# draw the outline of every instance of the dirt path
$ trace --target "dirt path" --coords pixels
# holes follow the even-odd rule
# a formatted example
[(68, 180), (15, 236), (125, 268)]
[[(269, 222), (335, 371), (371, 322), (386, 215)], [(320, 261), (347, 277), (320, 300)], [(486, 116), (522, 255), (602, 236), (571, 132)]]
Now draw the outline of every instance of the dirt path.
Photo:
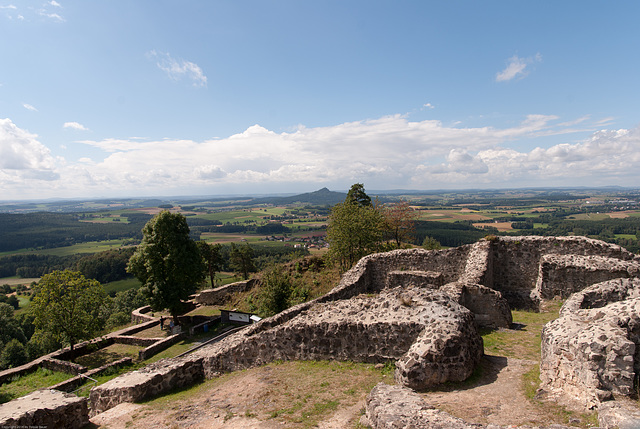
[(537, 362), (496, 356), (484, 356), (482, 364), (483, 373), (478, 381), (468, 388), (448, 389), (428, 393), (424, 395), (426, 401), (434, 406), (472, 423), (504, 425), (545, 425), (556, 423), (553, 414), (526, 398), (523, 392), (523, 374), (529, 371)]

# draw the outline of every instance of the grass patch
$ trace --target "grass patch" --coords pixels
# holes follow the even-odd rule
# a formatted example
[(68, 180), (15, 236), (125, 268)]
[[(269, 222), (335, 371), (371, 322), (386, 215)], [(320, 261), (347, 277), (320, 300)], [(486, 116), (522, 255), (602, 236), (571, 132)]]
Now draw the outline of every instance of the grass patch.
[(113, 296), (118, 292), (125, 291), (131, 289), (138, 288), (142, 285), (139, 280), (135, 278), (126, 279), (115, 281), (103, 284), (103, 288), (108, 295)]
[(130, 357), (135, 360), (138, 358), (138, 352), (143, 349), (142, 347), (123, 344), (112, 344), (112, 345), (83, 356), (80, 356), (75, 359), (75, 363), (88, 367), (90, 369), (97, 368), (125, 357)]
[(538, 361), (540, 358), (541, 346), (541, 331), (543, 326), (547, 323), (557, 318), (563, 301), (548, 301), (540, 312), (517, 310), (512, 311), (513, 321), (513, 329), (483, 330), (481, 333), (483, 337), (485, 354), (534, 360)]
[(17, 376), (9, 383), (4, 384), (0, 386), (0, 403), (5, 403), (30, 393), (36, 390), (48, 387), (74, 377), (72, 375), (60, 372), (55, 372), (43, 368), (39, 368), (32, 373), (21, 376)]
[(209, 411), (214, 407), (219, 407), (215, 412), (222, 416), (242, 416), (255, 418), (261, 420), (274, 420), (285, 427), (292, 428), (308, 428), (317, 427), (318, 423), (325, 420), (339, 408), (351, 406), (363, 399), (378, 382), (383, 381), (393, 382), (393, 377), (386, 374), (387, 368), (376, 368), (371, 364), (329, 361), (294, 361), (290, 362), (276, 362), (257, 368), (224, 374), (219, 377), (205, 381), (190, 388), (176, 390), (166, 395), (147, 401), (146, 405), (155, 410), (174, 413), (167, 417), (172, 420), (179, 420), (185, 409), (198, 409), (205, 404)]

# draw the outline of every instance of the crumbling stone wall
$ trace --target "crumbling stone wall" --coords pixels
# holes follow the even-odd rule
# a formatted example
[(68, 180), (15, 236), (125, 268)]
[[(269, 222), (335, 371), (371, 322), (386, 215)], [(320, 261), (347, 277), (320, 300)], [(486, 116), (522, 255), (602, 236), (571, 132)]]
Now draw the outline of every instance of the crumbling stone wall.
[(630, 396), (634, 394), (637, 387), (637, 378), (640, 373), (640, 296), (640, 279), (620, 279), (594, 285), (572, 296), (563, 307), (559, 318), (545, 325), (542, 334), (541, 381), (544, 389), (588, 408), (597, 407), (601, 401), (612, 399), (614, 395)]
[(539, 297), (545, 299), (552, 299), (557, 296), (565, 299), (575, 292), (582, 290), (585, 286), (618, 278), (640, 277), (640, 264), (634, 261), (628, 261), (607, 257), (600, 256), (556, 255), (542, 255), (540, 263), (538, 277), (535, 290)]
[(471, 374), (482, 355), (482, 340), (478, 333), (471, 313), (442, 293), (419, 288), (396, 288), (377, 295), (362, 295), (332, 303), (318, 303), (299, 309), (294, 316), (268, 328), (254, 329), (248, 328), (211, 345), (206, 346), (181, 359), (157, 364), (119, 377), (93, 389), (91, 395), (91, 408), (99, 413), (124, 401), (134, 401), (166, 391), (176, 385), (175, 378), (179, 384), (202, 376), (210, 378), (222, 372), (244, 369), (278, 360), (312, 360), (327, 359), (350, 360), (362, 362), (384, 362), (397, 359), (396, 379), (415, 388), (424, 388), (441, 382), (463, 380)]
[(96, 415), (124, 402), (137, 402), (170, 390), (194, 384), (204, 378), (202, 359), (182, 358), (178, 358), (170, 360), (162, 360), (138, 370), (120, 376), (92, 389), (89, 398), (91, 405), (91, 415)]
[(0, 427), (7, 428), (41, 428), (80, 429), (89, 423), (88, 403), (87, 398), (79, 397), (54, 390), (47, 389), (37, 391), (0, 406)]
[(511, 308), (537, 309), (539, 304), (539, 298), (535, 292), (540, 262), (543, 255), (565, 255), (602, 256), (627, 261), (633, 260), (635, 255), (619, 246), (583, 237), (543, 237), (529, 236), (527, 237), (500, 237), (491, 241), (492, 253), (493, 288), (501, 292), (503, 297), (508, 301)]
[(249, 290), (255, 286), (258, 280), (256, 279), (251, 279), (247, 280), (241, 281), (225, 285), (212, 289), (204, 290), (197, 294), (194, 299), (196, 304), (209, 305), (222, 305), (229, 299), (232, 294)]

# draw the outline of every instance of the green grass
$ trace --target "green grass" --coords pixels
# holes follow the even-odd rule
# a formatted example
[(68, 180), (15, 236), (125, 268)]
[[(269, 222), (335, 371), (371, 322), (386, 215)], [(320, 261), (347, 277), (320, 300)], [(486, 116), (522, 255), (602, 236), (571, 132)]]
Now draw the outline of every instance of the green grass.
[(40, 368), (34, 372), (23, 376), (18, 376), (11, 382), (0, 386), (0, 403), (4, 403), (25, 395), (39, 389), (45, 388), (61, 382), (73, 377), (72, 375), (60, 372), (51, 371), (43, 368)]
[(118, 249), (124, 245), (124, 240), (120, 239), (113, 239), (115, 240), (110, 240), (87, 242), (76, 244), (71, 246), (67, 246), (47, 249), (34, 250), (30, 249), (23, 249), (15, 251), (5, 252), (0, 252), (0, 256), (8, 256), (18, 254), (35, 254), (59, 256), (67, 256), (76, 254), (95, 253), (114, 249)]
[[(217, 400), (209, 402), (216, 391), (230, 387), (237, 390), (239, 395), (243, 385), (253, 379), (268, 383), (268, 387), (257, 393), (259, 400), (253, 401), (238, 401), (233, 405), (214, 411), (230, 418), (239, 415), (256, 418), (263, 421), (270, 420), (289, 428), (308, 428), (317, 427), (318, 423), (326, 419), (340, 407), (349, 407), (363, 399), (378, 382), (383, 381), (393, 384), (393, 376), (389, 375), (386, 368), (377, 369), (371, 364), (330, 361), (293, 361), (287, 362), (277, 361), (262, 367), (225, 374), (198, 384), (189, 388), (179, 389), (146, 402), (151, 409), (162, 413), (168, 410), (178, 410), (170, 417), (178, 419), (185, 407), (206, 403), (208, 407), (215, 408)], [(250, 395), (255, 392), (246, 391), (241, 396)]]
[(540, 336), (542, 328), (546, 323), (557, 318), (562, 302), (560, 301), (551, 301), (546, 304), (546, 307), (539, 312), (516, 310), (512, 311), (514, 325), (518, 329), (501, 329), (490, 331), (482, 331), (484, 344), (486, 354), (534, 360), (540, 360), (541, 344), (541, 340)]
[(140, 288), (141, 284), (138, 279), (134, 278), (127, 279), (111, 282), (103, 284), (103, 288), (108, 295), (109, 295), (135, 288)]

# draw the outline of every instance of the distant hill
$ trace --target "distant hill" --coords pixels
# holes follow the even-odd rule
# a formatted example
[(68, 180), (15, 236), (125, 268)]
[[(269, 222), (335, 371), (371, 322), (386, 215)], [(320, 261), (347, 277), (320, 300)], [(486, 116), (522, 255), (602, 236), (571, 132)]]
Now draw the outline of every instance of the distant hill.
[(302, 203), (318, 205), (333, 205), (345, 201), (347, 193), (331, 191), (325, 187), (322, 189), (312, 192), (286, 197), (272, 197), (258, 198), (251, 201), (252, 204), (266, 204), (283, 205), (297, 203)]

